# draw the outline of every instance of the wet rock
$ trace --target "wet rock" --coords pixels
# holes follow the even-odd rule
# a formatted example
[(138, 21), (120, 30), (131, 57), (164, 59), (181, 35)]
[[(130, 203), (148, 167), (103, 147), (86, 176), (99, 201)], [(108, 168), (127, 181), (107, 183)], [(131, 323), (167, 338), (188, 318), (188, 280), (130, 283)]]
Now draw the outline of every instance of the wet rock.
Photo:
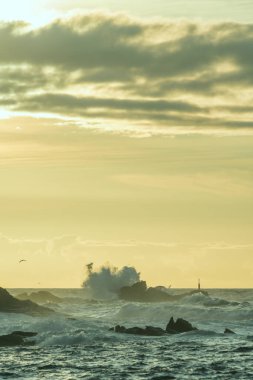
[(166, 327), (166, 332), (169, 333), (180, 333), (192, 331), (197, 330), (197, 328), (192, 326), (191, 323), (181, 318), (178, 318), (175, 323), (173, 316), (170, 320)]
[(29, 300), (19, 300), (8, 293), (7, 289), (0, 288), (0, 312), (11, 313), (20, 313), (32, 315), (49, 315), (53, 313), (55, 312), (53, 310), (46, 307), (40, 306), (33, 302)]
[(166, 333), (166, 331), (159, 327), (147, 326), (144, 328), (139, 327), (135, 327), (127, 328), (124, 326), (117, 325), (115, 328), (110, 329), (110, 331), (114, 331), (118, 333), (122, 333), (129, 334), (147, 336), (158, 336), (165, 335)]
[(118, 333), (125, 333), (126, 329), (124, 326), (117, 325), (116, 327), (115, 325), (114, 331)]
[(172, 317), (167, 325), (165, 330), (159, 327), (149, 326), (144, 327), (146, 328), (137, 327), (125, 328), (127, 327), (118, 325), (113, 328), (109, 329), (109, 331), (114, 331), (118, 333), (122, 333), (139, 335), (150, 336), (161, 336), (167, 334), (175, 334), (192, 331), (197, 330), (197, 328), (192, 326), (189, 322), (181, 318), (177, 318), (176, 323)]
[(0, 345), (1, 347), (29, 345), (34, 345), (35, 343), (35, 341), (26, 341), (25, 337), (26, 338), (30, 337), (35, 336), (38, 334), (34, 332), (32, 332), (14, 331), (13, 333), (5, 335), (0, 336)]
[(126, 286), (121, 288), (119, 292), (119, 298), (127, 301), (140, 302), (159, 302), (176, 301), (181, 299), (187, 296), (192, 295), (196, 293), (200, 293), (207, 296), (209, 294), (205, 291), (197, 290), (190, 291), (186, 293), (174, 295), (167, 293), (165, 288), (160, 286), (154, 287), (147, 287), (146, 281), (140, 281), (130, 286)]
[(225, 334), (235, 334), (235, 332), (227, 328), (225, 328), (224, 333)]
[(175, 323), (174, 328), (177, 332), (186, 332), (190, 331), (197, 330), (197, 328), (192, 326), (193, 325), (189, 322), (179, 317)]
[(119, 298), (122, 299), (129, 301), (144, 302), (158, 302), (169, 301), (173, 299), (173, 296), (169, 295), (165, 290), (161, 289), (161, 287), (148, 288), (146, 283), (145, 281), (141, 281), (136, 283), (131, 286), (127, 286), (123, 287), (120, 289)]
[(159, 327), (148, 326), (147, 325), (145, 330), (147, 335), (152, 336), (161, 336), (166, 334), (166, 331), (163, 329)]

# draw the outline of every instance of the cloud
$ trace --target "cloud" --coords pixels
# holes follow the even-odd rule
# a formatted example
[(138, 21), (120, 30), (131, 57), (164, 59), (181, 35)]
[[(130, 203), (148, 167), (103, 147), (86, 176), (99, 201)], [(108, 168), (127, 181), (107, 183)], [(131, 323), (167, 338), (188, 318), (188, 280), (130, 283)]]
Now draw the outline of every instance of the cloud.
[(228, 22), (200, 24), (196, 22), (138, 19), (119, 14), (91, 13), (53, 21), (45, 26), (30, 30), (28, 25), (21, 22), (2, 23), (0, 29), (1, 54), (0, 59), (0, 105), (13, 111), (53, 113), (59, 115), (79, 118), (80, 120), (93, 119), (109, 124), (111, 120), (118, 120), (118, 129), (123, 119), (130, 124), (136, 120), (140, 126), (145, 122), (153, 126), (196, 127), (200, 130), (206, 127), (252, 129), (252, 93), (253, 25)]

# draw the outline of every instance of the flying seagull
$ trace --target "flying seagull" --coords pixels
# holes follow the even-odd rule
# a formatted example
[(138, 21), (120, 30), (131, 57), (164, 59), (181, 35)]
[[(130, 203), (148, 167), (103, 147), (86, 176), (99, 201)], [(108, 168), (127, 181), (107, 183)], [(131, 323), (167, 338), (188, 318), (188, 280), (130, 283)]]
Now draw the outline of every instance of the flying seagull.
[(27, 262), (26, 261), (25, 259), (21, 259), (20, 261), (19, 259), (19, 263), (23, 262)]

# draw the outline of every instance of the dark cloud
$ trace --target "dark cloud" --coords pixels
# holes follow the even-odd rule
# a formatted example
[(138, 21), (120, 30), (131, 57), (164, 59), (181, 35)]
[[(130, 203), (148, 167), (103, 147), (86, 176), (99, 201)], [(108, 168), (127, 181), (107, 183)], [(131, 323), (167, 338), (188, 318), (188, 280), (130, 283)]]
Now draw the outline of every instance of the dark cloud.
[[(16, 110), (35, 112), (49, 112), (66, 115), (116, 119), (121, 117), (131, 120), (155, 121), (161, 123), (172, 123), (176, 126), (192, 124), (214, 125), (251, 127), (251, 121), (248, 115), (251, 111), (249, 95), (243, 97), (238, 105), (237, 95), (252, 88), (253, 80), (253, 24), (222, 23), (205, 25), (195, 23), (158, 21), (146, 22), (120, 15), (107, 15), (100, 13), (80, 16), (65, 20), (57, 20), (44, 27), (32, 30), (25, 24), (18, 22), (2, 24), (0, 28), (0, 86), (1, 104)], [(225, 112), (223, 121), (217, 112)], [(84, 96), (87, 91), (93, 95)], [(74, 95), (76, 90), (80, 95)]]
[[(1, 53), (0, 62), (5, 63), (27, 63), (31, 64), (59, 66), (68, 70), (100, 69), (99, 75), (103, 69), (138, 70), (134, 74), (156, 77), (172, 76), (195, 73), (214, 63), (219, 63), (225, 60), (232, 60), (242, 66), (251, 66), (253, 55), (252, 45), (253, 41), (253, 27), (236, 24), (224, 24), (204, 29), (187, 25), (185, 29), (189, 32), (186, 35), (179, 30), (185, 26), (180, 25), (176, 26), (165, 23), (164, 27), (168, 33), (167, 39), (163, 36), (162, 41), (158, 41), (159, 33), (164, 33), (160, 24), (154, 30), (154, 25), (139, 23), (122, 17), (108, 17), (100, 15), (76, 17), (68, 22), (57, 21), (47, 26), (34, 31), (28, 31), (20, 29), (20, 24), (3, 24), (0, 30)], [(150, 38), (149, 32), (152, 27), (155, 32), (154, 39)], [(170, 36), (170, 29), (175, 34)]]
[(159, 112), (170, 111), (195, 112), (201, 109), (197, 106), (186, 102), (178, 101), (154, 100), (123, 99), (104, 98), (86, 97), (78, 97), (64, 94), (49, 94), (34, 96), (23, 100), (18, 107), (31, 110), (32, 111), (37, 110), (42, 111), (65, 112), (69, 113), (72, 109), (73, 112), (91, 109), (105, 109), (114, 110), (137, 111)]

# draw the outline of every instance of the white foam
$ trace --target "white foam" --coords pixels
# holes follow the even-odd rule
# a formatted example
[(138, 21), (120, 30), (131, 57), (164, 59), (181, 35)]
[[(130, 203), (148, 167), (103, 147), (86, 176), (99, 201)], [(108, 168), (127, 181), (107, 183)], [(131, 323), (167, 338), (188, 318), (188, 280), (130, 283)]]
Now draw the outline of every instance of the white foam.
[(89, 293), (92, 298), (99, 299), (117, 299), (120, 288), (124, 286), (130, 286), (139, 281), (140, 279), (140, 275), (134, 267), (129, 267), (125, 266), (119, 270), (114, 267), (104, 266), (98, 271), (93, 271), (91, 265), (88, 269), (88, 276), (83, 285), (84, 289)]

